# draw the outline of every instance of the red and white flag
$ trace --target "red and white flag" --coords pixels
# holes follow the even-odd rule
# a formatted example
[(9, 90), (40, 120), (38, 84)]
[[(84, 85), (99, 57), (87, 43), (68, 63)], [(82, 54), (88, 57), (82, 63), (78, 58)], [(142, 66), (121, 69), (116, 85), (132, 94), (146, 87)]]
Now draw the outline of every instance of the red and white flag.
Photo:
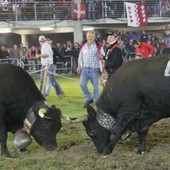
[(133, 3), (125, 2), (126, 6), (127, 18), (128, 26), (137, 27), (144, 26), (148, 24), (148, 20), (146, 3), (142, 2), (137, 3)]
[(86, 6), (84, 2), (80, 3), (74, 3), (74, 9), (72, 17), (74, 20), (79, 20), (87, 18), (86, 17)]

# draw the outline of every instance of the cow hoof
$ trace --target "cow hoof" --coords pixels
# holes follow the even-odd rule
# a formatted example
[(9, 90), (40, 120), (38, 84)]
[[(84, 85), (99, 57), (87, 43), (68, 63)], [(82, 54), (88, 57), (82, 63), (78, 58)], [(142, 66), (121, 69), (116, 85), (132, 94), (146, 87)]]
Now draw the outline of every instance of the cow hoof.
[(0, 156), (3, 158), (12, 158), (12, 157), (9, 153), (5, 153)]
[(21, 151), (19, 152), (23, 153), (27, 153), (29, 151), (25, 148), (19, 150)]
[(144, 155), (145, 153), (145, 151), (139, 151), (138, 149), (137, 154), (140, 155)]
[(105, 159), (106, 158), (110, 155), (100, 155), (100, 157)]

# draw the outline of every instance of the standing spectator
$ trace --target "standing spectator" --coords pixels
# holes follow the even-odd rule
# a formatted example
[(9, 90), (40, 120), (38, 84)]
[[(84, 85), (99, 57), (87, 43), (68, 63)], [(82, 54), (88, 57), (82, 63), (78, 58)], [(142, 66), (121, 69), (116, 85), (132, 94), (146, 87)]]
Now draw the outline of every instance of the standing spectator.
[(22, 42), (19, 46), (19, 51), (21, 56), (21, 54), (22, 50), (24, 46)]
[(152, 35), (152, 33), (150, 33), (150, 37), (149, 40), (150, 44), (156, 48), (157, 50), (159, 47), (159, 43), (158, 38)]
[(41, 68), (40, 81), (40, 90), (42, 93), (42, 88), (44, 77), (45, 70), (44, 70), (47, 64), (48, 66), (48, 71), (51, 72), (51, 73), (49, 73), (48, 74), (49, 79), (52, 84), (52, 85), (55, 89), (56, 93), (57, 94), (59, 99), (61, 99), (63, 97), (64, 93), (60, 86), (59, 85), (56, 81), (54, 76), (55, 75), (51, 74), (52, 73), (53, 73), (55, 69), (53, 61), (53, 52), (51, 47), (46, 41), (46, 40), (45, 36), (41, 35), (38, 39), (41, 47), (41, 54), (37, 54), (37, 57), (41, 57), (41, 66), (42, 64)]
[(64, 56), (65, 54), (65, 50), (63, 46), (62, 47), (61, 43), (56, 43), (56, 48), (61, 55)]
[[(8, 59), (10, 55), (9, 54), (4, 45), (2, 45), (0, 49), (0, 59)], [(7, 63), (8, 63), (8, 61), (2, 61), (0, 62)]]
[(16, 44), (14, 44), (12, 49), (10, 51), (10, 57), (12, 60), (11, 59), (11, 64), (17, 65), (17, 59), (21, 58), (20, 57), (19, 49), (18, 48)]
[(102, 39), (101, 34), (97, 34), (96, 40), (98, 43), (102, 43)]
[(36, 46), (32, 46), (30, 50), (29, 49), (28, 57), (29, 61), (28, 59), (28, 63), (30, 66), (29, 67), (29, 71), (35, 71), (36, 69), (36, 65), (35, 67), (36, 61), (35, 63), (36, 57), (36, 56), (38, 53), (36, 48), (34, 47)]
[(72, 50), (73, 46), (71, 42), (69, 41), (67, 41), (66, 44), (66, 50), (67, 52)]
[(147, 43), (149, 39), (148, 40), (148, 35), (144, 29), (142, 32), (142, 34), (140, 38), (140, 42), (146, 42)]
[(96, 3), (95, 0), (85, 0), (85, 1), (87, 5), (87, 13), (88, 19), (95, 19), (96, 17), (95, 18), (95, 14), (96, 10), (95, 12)]
[[(57, 65), (57, 61), (58, 57), (63, 61), (65, 66), (67, 66), (67, 63), (63, 56), (60, 54), (56, 48), (52, 46), (52, 40), (49, 38), (46, 39), (47, 42), (51, 47), (53, 51), (53, 56), (54, 70), (54, 75), (56, 73)], [(49, 96), (50, 92), (50, 91), (52, 84), (48, 76), (46, 91), (45, 92), (45, 96)], [(60, 85), (58, 83), (58, 87), (61, 89)], [(62, 98), (62, 96), (61, 94), (59, 98)]]
[(118, 44), (118, 35), (114, 32), (110, 32), (106, 34), (107, 38), (107, 41), (109, 45), (109, 47), (107, 47), (106, 52), (105, 59), (104, 57), (105, 63), (105, 70), (107, 71), (108, 75), (108, 80), (114, 72), (122, 65), (123, 61), (122, 53), (120, 48)]
[(78, 58), (80, 50), (80, 46), (79, 43), (75, 42), (74, 45), (73, 49), (72, 50), (73, 54), (72, 61), (72, 68), (71, 68), (73, 73), (76, 73), (76, 69), (78, 66)]
[(1, 45), (0, 48), (0, 59), (8, 59), (10, 55), (9, 54), (8, 50), (6, 49), (4, 45)]
[(22, 60), (25, 65), (28, 57), (28, 51), (26, 47), (23, 47), (21, 51), (20, 50), (20, 54), (21, 60)]
[(164, 39), (160, 39), (159, 42), (159, 49), (158, 49), (160, 54), (163, 54), (167, 52), (165, 51), (169, 51), (165, 49), (168, 49), (166, 43), (165, 45)]
[(133, 40), (133, 46), (135, 47), (136, 51), (136, 59), (143, 58), (148, 58), (154, 56), (156, 52), (156, 48), (148, 43), (143, 42), (139, 42), (135, 40)]
[[(92, 103), (96, 103), (99, 97), (99, 72), (100, 68), (99, 57), (100, 55), (97, 46), (95, 42), (95, 32), (93, 31), (89, 31), (86, 33), (86, 37), (87, 41), (82, 47), (80, 51), (78, 61), (78, 65), (77, 72), (80, 73), (81, 71), (80, 80), (80, 85), (86, 99), (86, 101), (83, 107), (86, 108)], [(89, 90), (87, 85), (90, 80), (93, 86), (94, 92), (93, 98)]]
[(134, 32), (129, 32), (128, 35), (128, 42), (130, 40), (134, 40), (138, 41), (138, 38)]
[(165, 43), (169, 49), (170, 45), (170, 31), (168, 27), (168, 25), (167, 25), (165, 30), (164, 31), (163, 35)]

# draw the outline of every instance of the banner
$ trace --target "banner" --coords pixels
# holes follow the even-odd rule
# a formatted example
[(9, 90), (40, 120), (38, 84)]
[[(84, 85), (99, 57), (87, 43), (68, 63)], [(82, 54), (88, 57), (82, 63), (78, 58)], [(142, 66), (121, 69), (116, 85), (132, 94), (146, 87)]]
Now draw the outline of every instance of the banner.
[(125, 2), (127, 15), (127, 20), (128, 26), (134, 27), (138, 27), (147, 25), (148, 23), (148, 18), (147, 13), (146, 4), (145, 2), (133, 3)]

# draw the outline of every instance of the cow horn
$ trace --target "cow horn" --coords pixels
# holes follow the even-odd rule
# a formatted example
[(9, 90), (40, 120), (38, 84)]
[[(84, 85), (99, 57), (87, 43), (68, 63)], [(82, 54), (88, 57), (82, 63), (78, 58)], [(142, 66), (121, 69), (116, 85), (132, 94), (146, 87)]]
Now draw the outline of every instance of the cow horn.
[(70, 122), (71, 121), (73, 123), (80, 123), (84, 121), (87, 121), (88, 120), (88, 116), (87, 115), (83, 115), (85, 116), (82, 116), (78, 118), (71, 118)]
[(45, 108), (41, 108), (40, 110), (39, 108), (38, 115), (42, 118), (46, 117), (45, 116), (46, 111), (47, 113), (47, 109)]

